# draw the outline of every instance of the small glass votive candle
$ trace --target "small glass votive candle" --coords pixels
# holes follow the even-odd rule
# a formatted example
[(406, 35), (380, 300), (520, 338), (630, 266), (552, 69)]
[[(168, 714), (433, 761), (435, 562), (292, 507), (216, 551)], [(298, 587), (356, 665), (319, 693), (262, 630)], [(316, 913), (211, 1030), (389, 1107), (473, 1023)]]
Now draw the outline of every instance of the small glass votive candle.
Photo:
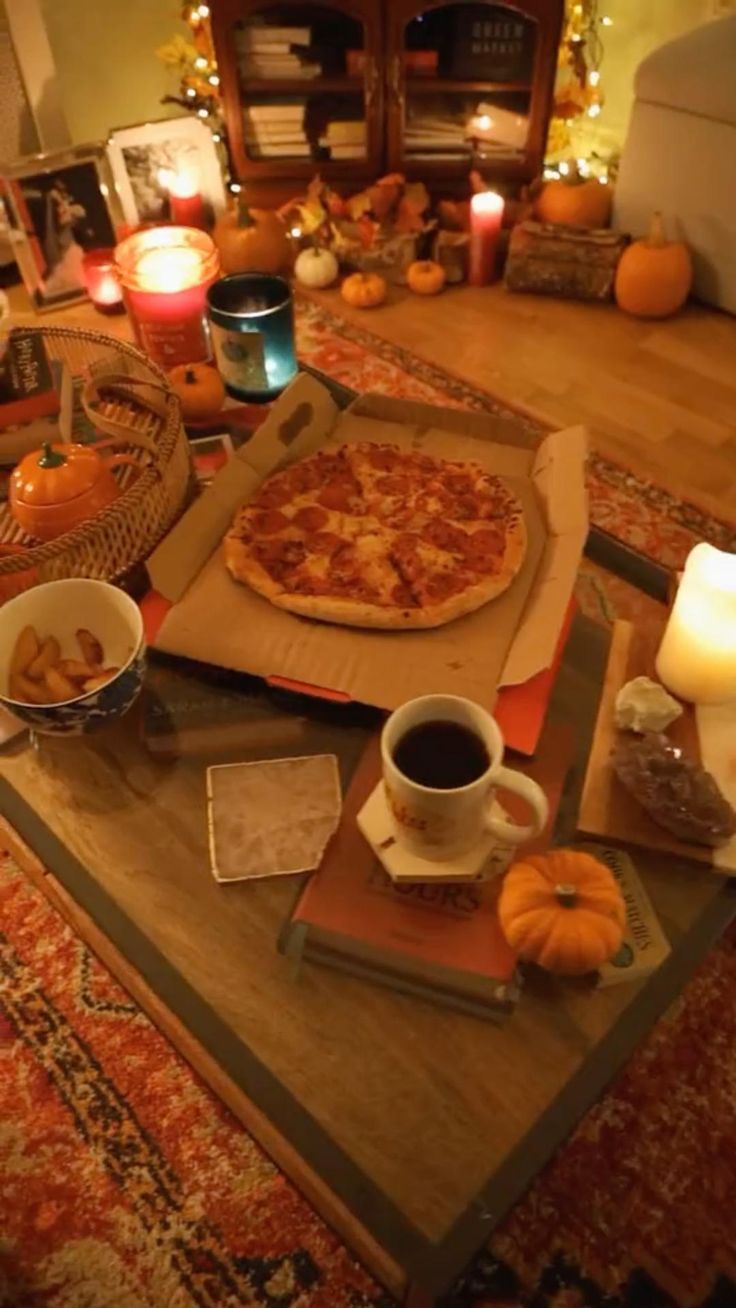
[(218, 368), (229, 394), (238, 399), (251, 402), (265, 402), (276, 398), (294, 377), (298, 369), (294, 341), (293, 303), (288, 283), (282, 277), (260, 273), (237, 273), (219, 279), (209, 289), (207, 296), (212, 341)]
[(90, 300), (99, 312), (110, 315), (124, 312), (123, 292), (117, 274), (115, 263), (115, 251), (111, 248), (101, 248), (88, 251), (82, 258), (82, 275)]
[(211, 355), (206, 313), (206, 292), (219, 274), (219, 254), (210, 236), (201, 230), (179, 225), (143, 228), (130, 235), (115, 248), (115, 259), (126, 305), (138, 343), (154, 362), (167, 369), (179, 364), (206, 360)]

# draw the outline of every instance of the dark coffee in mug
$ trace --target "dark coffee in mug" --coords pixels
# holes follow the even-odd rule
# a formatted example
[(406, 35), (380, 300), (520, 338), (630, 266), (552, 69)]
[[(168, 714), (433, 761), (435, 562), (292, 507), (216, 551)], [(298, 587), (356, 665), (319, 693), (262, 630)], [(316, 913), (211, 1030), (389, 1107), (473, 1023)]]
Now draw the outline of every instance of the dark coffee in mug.
[(403, 735), (394, 748), (393, 761), (403, 775), (416, 784), (435, 789), (447, 790), (463, 787), (475, 781), (488, 770), (491, 760), (485, 742), (474, 730), (460, 723), (449, 720), (431, 719), (413, 726)]

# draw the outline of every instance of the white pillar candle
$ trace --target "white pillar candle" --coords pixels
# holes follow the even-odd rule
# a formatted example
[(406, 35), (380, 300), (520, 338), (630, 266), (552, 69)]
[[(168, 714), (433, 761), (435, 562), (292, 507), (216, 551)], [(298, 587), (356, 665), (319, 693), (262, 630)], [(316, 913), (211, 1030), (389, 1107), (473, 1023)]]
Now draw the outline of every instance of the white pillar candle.
[(656, 660), (656, 671), (662, 682), (679, 698), (701, 704), (718, 704), (736, 699), (736, 554), (725, 553), (706, 543), (699, 543), (690, 553)]

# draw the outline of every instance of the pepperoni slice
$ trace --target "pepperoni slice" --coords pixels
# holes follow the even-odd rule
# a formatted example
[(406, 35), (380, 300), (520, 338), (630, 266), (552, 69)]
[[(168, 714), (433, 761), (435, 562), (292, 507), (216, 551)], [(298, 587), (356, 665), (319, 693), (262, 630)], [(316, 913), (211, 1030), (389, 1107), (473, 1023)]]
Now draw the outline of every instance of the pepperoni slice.
[(309, 532), (319, 532), (322, 528), (326, 526), (329, 520), (329, 516), (324, 508), (315, 505), (300, 508), (296, 513), (293, 520), (296, 525), (302, 529)]
[(276, 534), (281, 531), (289, 525), (289, 520), (279, 509), (269, 509), (259, 513), (255, 516), (254, 523), (255, 532), (262, 536), (268, 536)]
[(465, 588), (465, 582), (459, 574), (442, 572), (434, 575), (426, 580), (426, 593), (431, 600), (441, 600), (459, 592)]
[(441, 549), (461, 554), (466, 552), (468, 537), (466, 532), (450, 523), (440, 519), (435, 519), (422, 530), (421, 536), (423, 540)]
[(397, 583), (393, 588), (391, 594), (392, 601), (397, 605), (403, 608), (416, 607), (416, 601), (411, 591), (407, 585), (403, 583)]
[(314, 553), (331, 555), (347, 543), (338, 534), (330, 532), (320, 531), (309, 535), (305, 541), (306, 550), (310, 553)]
[(369, 450), (367, 454), (369, 464), (373, 469), (389, 471), (397, 467), (400, 462), (400, 456), (397, 450), (387, 447), (376, 447)]
[(325, 508), (343, 511), (349, 511), (351, 507), (351, 501), (358, 491), (357, 484), (345, 479), (329, 481), (317, 497), (317, 503)]
[(278, 485), (277, 484), (269, 485), (267, 484), (258, 496), (257, 504), (260, 509), (278, 509), (289, 502), (292, 497), (292, 494), (288, 487), (282, 484)]
[(376, 490), (382, 494), (403, 495), (408, 494), (411, 488), (411, 481), (408, 476), (396, 474), (383, 476), (377, 479), (375, 485)]

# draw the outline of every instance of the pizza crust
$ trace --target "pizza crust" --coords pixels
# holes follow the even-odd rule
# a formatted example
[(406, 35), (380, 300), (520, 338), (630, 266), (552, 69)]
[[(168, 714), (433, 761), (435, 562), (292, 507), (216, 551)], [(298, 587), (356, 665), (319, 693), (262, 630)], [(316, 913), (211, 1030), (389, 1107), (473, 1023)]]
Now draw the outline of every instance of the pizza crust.
[(233, 534), (225, 537), (223, 544), (225, 563), (231, 575), (236, 582), (245, 583), (269, 600), (274, 601), (284, 592), (284, 587), (273, 579), (270, 575), (251, 554), (246, 543)]

